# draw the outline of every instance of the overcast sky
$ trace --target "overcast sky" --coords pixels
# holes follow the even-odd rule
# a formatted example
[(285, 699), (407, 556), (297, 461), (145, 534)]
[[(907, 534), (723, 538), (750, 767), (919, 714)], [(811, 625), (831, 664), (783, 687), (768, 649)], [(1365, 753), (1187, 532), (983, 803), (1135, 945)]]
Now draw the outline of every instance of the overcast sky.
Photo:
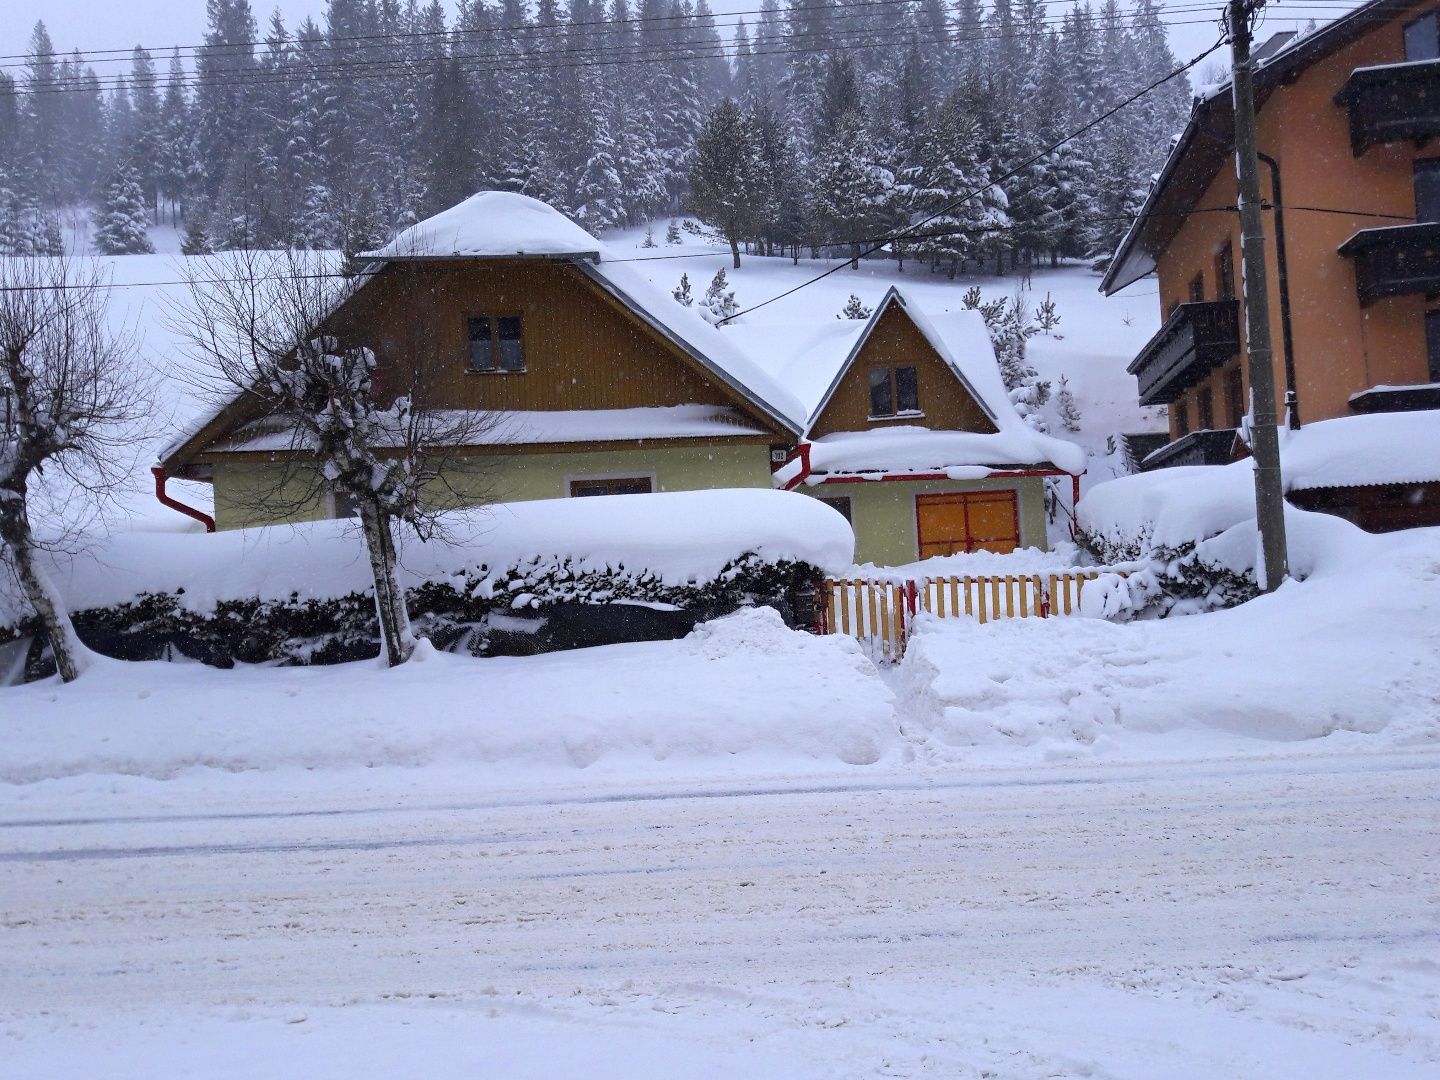
[[(37, 20), (44, 20), (58, 49), (64, 52), (77, 47), (82, 50), (127, 49), (142, 43), (159, 57), (173, 45), (191, 45), (201, 43), (205, 29), (205, 0), (0, 0), (5, 15), (0, 21), (0, 54), (25, 53), (31, 29)], [(1187, 24), (1170, 27), (1172, 49), (1180, 59), (1187, 59), (1213, 41), (1218, 31), (1215, 22), (1206, 15), (1176, 13), (1175, 20), (1185, 20)], [(325, 0), (252, 0), (262, 32), (270, 11), (278, 7), (292, 28), (308, 13), (320, 19)], [(711, 7), (720, 17), (759, 9), (759, 0), (711, 0)], [(1282, 15), (1283, 6), (1269, 16), (1269, 27), (1261, 33), (1262, 39), (1269, 30), (1287, 29), (1294, 24)], [(1049, 4), (1056, 15), (1069, 6), (1068, 0)], [(1221, 4), (1216, 0), (1217, 18)]]

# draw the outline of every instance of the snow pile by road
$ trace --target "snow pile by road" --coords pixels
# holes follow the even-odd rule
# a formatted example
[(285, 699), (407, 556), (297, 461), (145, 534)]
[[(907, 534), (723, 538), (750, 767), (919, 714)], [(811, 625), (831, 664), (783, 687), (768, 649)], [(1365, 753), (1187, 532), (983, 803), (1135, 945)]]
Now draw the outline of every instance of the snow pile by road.
[[(479, 580), (482, 588), (513, 567), (538, 559), (547, 564), (566, 562), (575, 574), (623, 567), (630, 575), (651, 574), (670, 586), (714, 580), (729, 563), (750, 552), (766, 562), (803, 561), (830, 573), (844, 572), (853, 558), (853, 532), (841, 516), (804, 495), (761, 489), (724, 489), (510, 503), (453, 515), (447, 540), (405, 541), (401, 555), (401, 584), (409, 589), (428, 581)], [(122, 532), (90, 545), (80, 554), (51, 553), (52, 575), (72, 610), (112, 606), (145, 594), (174, 594), (183, 608), (204, 615), (222, 599), (325, 599), (370, 591), (370, 570), (356, 526), (348, 520), (326, 520), (307, 524), (207, 534)], [(18, 600), (0, 588), (0, 628), (19, 619)]]
[(619, 645), (523, 658), (475, 659), (422, 650), (415, 661), (390, 671), (372, 663), (284, 669), (245, 667), (223, 672), (196, 664), (100, 661), (75, 685), (60, 687), (53, 680), (5, 690), (0, 725), (0, 782), (19, 783), (96, 773), (168, 778), (194, 767), (237, 771), (474, 765), (508, 777), (563, 774), (592, 767), (611, 775), (657, 769), (691, 774), (742, 763), (754, 770), (835, 768), (876, 763), (897, 745), (890, 694), (854, 640), (836, 637), (820, 638), (787, 629), (773, 609), (746, 609), (703, 626), (681, 641)]
[(1068, 753), (1083, 747), (1113, 750), (1124, 732), (1224, 732), (1260, 740), (1309, 740), (1338, 732), (1383, 733), (1385, 743), (1440, 741), (1440, 677), (1433, 660), (1440, 652), (1440, 528), (1374, 536), (1336, 519), (1296, 513), (1292, 557), (1309, 568), (1309, 577), (1235, 608), (1194, 617), (1116, 624), (1091, 618), (1019, 619), (981, 625), (971, 620), (921, 618), (898, 676), (903, 729), (942, 761), (959, 748), (1026, 745)]

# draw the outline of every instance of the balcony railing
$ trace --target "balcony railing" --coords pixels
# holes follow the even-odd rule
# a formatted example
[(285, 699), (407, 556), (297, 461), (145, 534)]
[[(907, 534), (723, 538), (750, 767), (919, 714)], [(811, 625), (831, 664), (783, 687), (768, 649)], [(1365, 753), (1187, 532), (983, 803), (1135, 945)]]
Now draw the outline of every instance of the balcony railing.
[(1428, 60), (1355, 69), (1334, 100), (1349, 110), (1352, 151), (1358, 157), (1370, 146), (1407, 140), (1421, 140), (1440, 134), (1440, 60)]
[(1342, 256), (1353, 258), (1358, 296), (1363, 308), (1384, 297), (1411, 294), (1440, 294), (1440, 221), (1420, 224), (1368, 229), (1356, 233), (1337, 249)]
[(1141, 467), (1144, 472), (1176, 466), (1226, 464), (1236, 459), (1236, 429), (1217, 429), (1192, 432), (1153, 451), (1144, 458)]
[(1238, 301), (1234, 299), (1181, 304), (1129, 366), (1129, 373), (1137, 376), (1141, 405), (1168, 404), (1237, 354), (1240, 347)]

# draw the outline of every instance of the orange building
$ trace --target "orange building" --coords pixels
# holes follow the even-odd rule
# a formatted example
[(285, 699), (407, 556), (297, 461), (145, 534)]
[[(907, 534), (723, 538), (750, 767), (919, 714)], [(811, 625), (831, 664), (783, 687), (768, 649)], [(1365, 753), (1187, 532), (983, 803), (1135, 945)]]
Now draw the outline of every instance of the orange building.
[[(1291, 425), (1357, 414), (1440, 408), (1440, 127), (1440, 4), (1433, 0), (1376, 0), (1307, 36), (1277, 35), (1257, 51), (1256, 100), (1278, 409), (1288, 410)], [(1236, 455), (1236, 431), (1248, 409), (1249, 375), (1240, 295), (1240, 244), (1230, 87), (1202, 96), (1105, 275), (1101, 289), (1111, 295), (1154, 271), (1158, 278), (1163, 325), (1132, 363), (1143, 404), (1169, 406), (1169, 442), (1145, 456), (1143, 467), (1224, 462)]]

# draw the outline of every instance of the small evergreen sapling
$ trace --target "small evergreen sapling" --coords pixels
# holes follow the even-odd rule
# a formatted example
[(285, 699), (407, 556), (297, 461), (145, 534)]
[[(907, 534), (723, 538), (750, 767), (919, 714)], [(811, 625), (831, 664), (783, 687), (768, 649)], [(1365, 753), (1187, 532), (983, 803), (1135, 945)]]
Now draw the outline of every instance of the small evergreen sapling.
[(688, 274), (682, 274), (680, 281), (676, 288), (672, 291), (672, 295), (675, 300), (683, 306), (689, 307), (693, 304), (694, 300), (691, 290), (691, 285), (688, 278)]
[(1062, 424), (1066, 430), (1073, 433), (1081, 430), (1081, 413), (1069, 386), (1067, 376), (1060, 375), (1056, 397), (1056, 410)]
[(655, 241), (653, 233), (653, 227), (647, 222), (645, 234), (641, 247), (645, 249), (653, 249), (658, 246)]
[(682, 239), (679, 226), (676, 220), (671, 219), (668, 224), (665, 239), (666, 245), (681, 245)]
[(735, 298), (735, 291), (729, 289), (725, 269), (721, 267), (713, 278), (704, 297), (700, 301), (700, 312), (707, 321), (716, 324), (735, 315), (740, 310)]
[(836, 317), (840, 319), (861, 320), (867, 319), (872, 315), (873, 309), (865, 306), (855, 294), (850, 294), (849, 298), (841, 313)]
[[(1041, 332), (1048, 336), (1057, 327), (1061, 320), (1056, 308), (1056, 303), (1047, 291), (1045, 299), (1036, 306), (1035, 321)], [(1055, 338), (1059, 339), (1061, 335), (1055, 334)]]
[(183, 255), (190, 256), (199, 256), (212, 254), (214, 249), (203, 214), (196, 213), (187, 218), (181, 249)]

